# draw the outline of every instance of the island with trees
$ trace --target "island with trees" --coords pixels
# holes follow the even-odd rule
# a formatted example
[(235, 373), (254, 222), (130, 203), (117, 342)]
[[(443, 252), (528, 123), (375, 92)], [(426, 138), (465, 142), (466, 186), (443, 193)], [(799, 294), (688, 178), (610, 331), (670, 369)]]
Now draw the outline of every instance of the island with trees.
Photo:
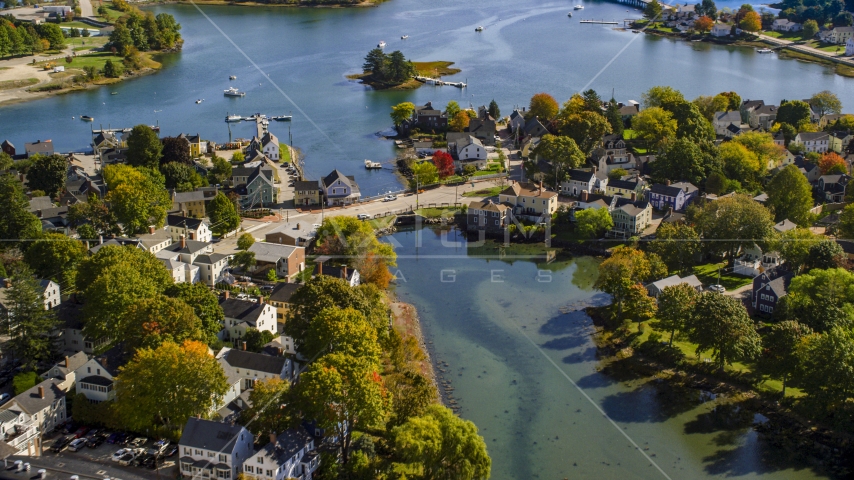
[(418, 88), (422, 83), (416, 80), (414, 76), (422, 76), (436, 78), (457, 74), (462, 70), (451, 67), (454, 63), (447, 61), (413, 62), (409, 60), (398, 50), (386, 55), (382, 48), (374, 48), (366, 55), (362, 69), (362, 73), (347, 75), (348, 79), (357, 80), (378, 90), (383, 89), (409, 90)]

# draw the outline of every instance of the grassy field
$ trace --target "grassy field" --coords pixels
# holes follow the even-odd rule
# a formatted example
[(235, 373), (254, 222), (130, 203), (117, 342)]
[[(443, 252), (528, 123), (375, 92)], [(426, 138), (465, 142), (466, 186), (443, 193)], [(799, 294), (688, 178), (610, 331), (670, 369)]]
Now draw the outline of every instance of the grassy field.
[[(693, 267), (693, 272), (704, 285), (718, 284), (718, 269), (726, 267), (726, 262), (721, 263), (713, 263), (701, 265)], [(734, 290), (752, 282), (752, 278), (734, 274), (730, 272), (721, 271), (720, 284), (724, 286), (727, 290)]]
[(415, 210), (415, 212), (423, 217), (428, 218), (438, 218), (452, 216), (460, 210), (454, 207), (444, 207), (442, 208), (420, 208)]
[(826, 52), (831, 53), (844, 52), (844, 45), (828, 44), (822, 43), (818, 41), (813, 40), (806, 43), (807, 46)]
[[(100, 52), (87, 55), (83, 55), (72, 57), (72, 62), (69, 63), (65, 61), (57, 62), (57, 66), (64, 66), (68, 68), (82, 69), (87, 66), (93, 66), (100, 70), (101, 70), (108, 59), (113, 61), (114, 63), (118, 62), (121, 66), (123, 58), (110, 52)], [(42, 65), (46, 62), (42, 62), (36, 65)]]
[(802, 36), (802, 32), (788, 32), (766, 31), (762, 31), (761, 34), (769, 37), (782, 39), (791, 41), (795, 42), (804, 40), (806, 39)]
[[(107, 6), (107, 15), (103, 16), (97, 15), (98, 19), (109, 23), (113, 23), (117, 19), (125, 14), (124, 13), (112, 7), (112, 2), (104, 2), (104, 5)], [(100, 5), (93, 3), (93, 8), (96, 14), (98, 9)]]
[(105, 36), (99, 36), (97, 37), (82, 37), (66, 38), (66, 44), (72, 46), (86, 46), (99, 47), (105, 45), (109, 40), (109, 38)]
[(73, 21), (69, 22), (63, 22), (57, 25), (61, 27), (72, 28), (76, 28), (80, 29), (81, 28), (92, 29), (94, 30), (98, 28), (79, 21)]
[(637, 136), (634, 130), (630, 129), (624, 129), (623, 132), (623, 139), (626, 140), (631, 140), (636, 138)]
[(390, 215), (383, 217), (369, 220), (368, 223), (376, 230), (383, 229), (388, 227), (393, 224), (396, 217), (393, 215)]
[(24, 87), (36, 84), (40, 81), (36, 78), (29, 78), (22, 80), (10, 80), (0, 81), (0, 91), (5, 90)]
[(463, 197), (486, 197), (497, 196), (503, 188), (499, 186), (495, 186), (491, 187), (477, 190), (468, 192), (462, 194)]
[(413, 64), (420, 75), (427, 76), (440, 76), (452, 75), (461, 72), (461, 70), (456, 68), (450, 68), (455, 62), (441, 61), (433, 61), (431, 62), (413, 62)]
[(290, 151), (287, 145), (288, 144), (280, 144), (279, 153), (280, 151), (281, 162), (284, 163), (289, 163), (291, 162), (291, 158)]

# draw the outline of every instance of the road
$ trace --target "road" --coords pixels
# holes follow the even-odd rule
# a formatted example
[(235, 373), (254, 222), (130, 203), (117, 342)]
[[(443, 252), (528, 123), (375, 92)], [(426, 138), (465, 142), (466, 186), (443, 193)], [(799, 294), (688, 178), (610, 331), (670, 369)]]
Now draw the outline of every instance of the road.
[(81, 10), (81, 17), (94, 17), (94, 13), (92, 5), (90, 0), (79, 0), (79, 6)]
[[(781, 46), (804, 53), (838, 61), (847, 65), (854, 66), (854, 61), (851, 57), (845, 58), (838, 55), (834, 52), (828, 52), (810, 47), (805, 45), (800, 45), (788, 40), (758, 34), (758, 37), (763, 40)], [(840, 47), (844, 50), (845, 46), (841, 45)]]

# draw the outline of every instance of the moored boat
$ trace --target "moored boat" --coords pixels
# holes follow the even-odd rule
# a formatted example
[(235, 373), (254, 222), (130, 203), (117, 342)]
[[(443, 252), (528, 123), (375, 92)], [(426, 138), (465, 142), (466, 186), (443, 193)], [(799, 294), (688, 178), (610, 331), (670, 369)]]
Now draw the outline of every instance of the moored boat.
[(384, 41), (380, 41), (378, 45), (378, 48), (384, 48), (386, 46), (386, 42)]
[(484, 27), (482, 26), (477, 26), (475, 30), (476, 32), (480, 32), (484, 30)]
[(291, 121), (292, 117), (291, 115), (283, 115), (279, 116), (276, 116), (272, 117), (273, 120), (278, 121)]
[(94, 121), (94, 118), (90, 116), (86, 115), (81, 115), (80, 119), (83, 121), (91, 122)]
[(245, 96), (245, 92), (242, 92), (237, 89), (238, 88), (232, 87), (223, 91), (225, 96), (234, 97), (241, 97)]
[(405, 35), (401, 36), (401, 39), (405, 39), (404, 40), (409, 38), (409, 36), (408, 35)]
[(574, 5), (574, 10), (583, 10), (584, 8), (584, 6), (582, 5), (576, 5), (575, 7)]
[(239, 122), (243, 120), (243, 118), (241, 116), (237, 115), (227, 115), (226, 120), (226, 122)]
[(381, 163), (377, 162), (374, 162), (370, 160), (366, 159), (365, 162), (365, 168), (368, 169), (381, 169), (382, 167)]

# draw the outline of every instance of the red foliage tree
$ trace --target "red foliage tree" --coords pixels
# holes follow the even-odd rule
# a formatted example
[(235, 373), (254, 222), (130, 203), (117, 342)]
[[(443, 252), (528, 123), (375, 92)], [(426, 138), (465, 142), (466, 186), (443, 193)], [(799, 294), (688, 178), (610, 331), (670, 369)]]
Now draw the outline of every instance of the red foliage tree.
[(432, 159), (434, 166), (438, 169), (439, 177), (443, 179), (453, 175), (455, 170), (453, 159), (447, 152), (437, 150), (434, 153)]
[(845, 160), (839, 155), (833, 152), (828, 152), (821, 157), (818, 163), (822, 175), (847, 173), (847, 166)]

